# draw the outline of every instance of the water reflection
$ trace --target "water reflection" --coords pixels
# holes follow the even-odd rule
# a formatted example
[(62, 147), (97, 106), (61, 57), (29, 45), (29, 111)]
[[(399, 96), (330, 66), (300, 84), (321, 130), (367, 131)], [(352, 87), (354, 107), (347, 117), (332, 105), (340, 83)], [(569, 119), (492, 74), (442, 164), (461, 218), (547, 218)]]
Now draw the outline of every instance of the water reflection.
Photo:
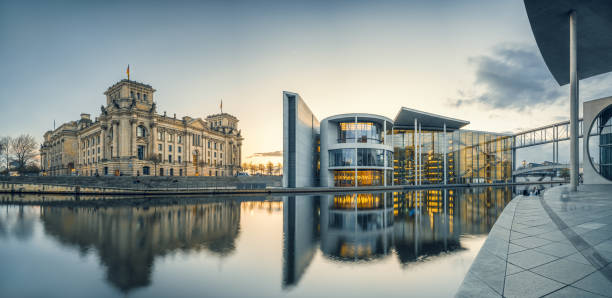
[[(0, 245), (16, 239), (26, 247), (35, 243), (41, 234), (63, 247), (72, 247), (81, 256), (92, 255), (98, 258), (108, 285), (124, 293), (145, 296), (152, 293), (132, 291), (138, 287), (160, 291), (168, 277), (168, 268), (161, 269), (154, 264), (166, 255), (182, 252), (205, 259), (215, 258), (240, 261), (240, 265), (233, 267), (232, 275), (238, 277), (242, 271), (257, 270), (264, 276), (272, 276), (272, 282), (266, 283), (269, 295), (293, 292), (310, 270), (320, 270), (323, 263), (356, 266), (388, 260), (399, 263), (404, 270), (442, 255), (452, 255), (465, 249), (465, 234), (486, 234), (512, 196), (511, 189), (478, 188), (443, 191), (435, 190), (416, 192), (337, 194), (275, 198), (228, 198), (206, 203), (188, 203), (176, 205), (162, 205), (146, 204), (135, 206), (93, 207), (25, 206), (8, 206), (0, 212)], [(225, 282), (221, 273), (202, 266), (202, 280), (183, 283), (184, 277), (178, 278), (181, 287), (208, 293), (234, 293), (220, 285), (215, 289), (202, 286), (203, 280), (221, 278), (214, 283)], [(263, 249), (272, 251), (277, 262), (250, 260)], [(277, 240), (281, 233), (270, 233), (268, 229), (280, 225), (282, 211), (282, 248)], [(313, 272), (310, 279), (324, 285)], [(166, 263), (179, 264), (176, 259), (165, 259)], [(401, 275), (380, 277), (391, 281)], [(263, 227), (263, 234), (255, 233), (255, 227)], [(323, 294), (325, 290), (315, 291), (301, 294)], [(265, 244), (259, 244), (268, 234), (272, 235)], [(282, 267), (281, 291), (278, 277)], [(53, 246), (46, 246), (37, 249), (48, 249)], [(61, 293), (66, 289), (54, 288)], [(186, 270), (184, 263), (179, 271)], [(244, 276), (236, 282), (244, 282)]]
[(343, 194), (317, 196), (306, 199), (298, 197), (288, 197), (284, 199), (285, 210), (284, 215), (284, 252), (283, 285), (286, 288), (297, 284), (309, 265), (318, 246), (325, 257), (335, 261), (346, 262), (369, 262), (395, 255), (403, 266), (413, 262), (444, 253), (452, 253), (461, 249), (461, 236), (465, 234), (486, 234), (512, 197), (512, 189), (479, 188), (475, 189), (415, 191), (409, 192)]
[(71, 208), (43, 207), (40, 216), (46, 234), (53, 235), (63, 244), (76, 247), (83, 252), (92, 248), (97, 251), (101, 262), (107, 269), (106, 277), (108, 281), (123, 292), (127, 292), (132, 289), (149, 285), (153, 264), (155, 258), (177, 250), (186, 251), (196, 251), (205, 250), (221, 256), (231, 254), (235, 249), (235, 242), (240, 230), (240, 202), (226, 201), (207, 204), (179, 206), (161, 206), (137, 208)]

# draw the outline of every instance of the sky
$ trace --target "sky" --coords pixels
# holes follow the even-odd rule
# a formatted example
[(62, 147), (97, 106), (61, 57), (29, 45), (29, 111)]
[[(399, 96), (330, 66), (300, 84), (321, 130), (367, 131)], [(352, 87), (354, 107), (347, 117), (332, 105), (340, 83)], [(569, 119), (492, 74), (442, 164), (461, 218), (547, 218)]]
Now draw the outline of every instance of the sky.
[[(393, 118), (402, 106), (470, 121), (468, 129), (501, 132), (514, 132), (569, 119), (568, 87), (556, 84), (541, 58), (531, 31), (522, 0), (342, 1), (128, 1), (58, 1), (0, 0), (0, 135), (32, 134), (41, 143), (44, 132), (62, 123), (78, 119), (81, 112), (98, 116), (105, 99), (103, 91), (126, 76), (124, 71), (129, 63), (131, 79), (152, 85), (157, 91), (155, 97), (159, 112), (167, 111), (168, 115), (202, 117), (219, 112), (219, 103), (223, 99), (223, 111), (237, 116), (244, 137), (243, 154), (247, 161), (282, 161), (282, 91), (298, 92), (319, 119), (339, 113), (368, 112)], [(612, 75), (606, 74), (580, 81), (581, 101), (612, 95)], [(541, 151), (535, 150), (526, 159), (542, 159), (553, 153), (536, 157)]]

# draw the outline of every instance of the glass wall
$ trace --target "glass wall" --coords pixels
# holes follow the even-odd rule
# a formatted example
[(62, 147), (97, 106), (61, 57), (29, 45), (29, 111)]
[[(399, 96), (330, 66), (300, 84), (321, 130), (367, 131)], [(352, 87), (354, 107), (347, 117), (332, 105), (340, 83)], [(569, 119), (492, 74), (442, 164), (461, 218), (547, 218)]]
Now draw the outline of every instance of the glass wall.
[(382, 125), (377, 123), (371, 122), (340, 122), (338, 128), (339, 126), (338, 135), (338, 143), (350, 143), (354, 142), (363, 143), (372, 143), (379, 144), (383, 142)]
[(588, 136), (588, 152), (591, 163), (595, 169), (599, 174), (607, 179), (612, 180), (612, 105), (602, 111), (595, 120)]
[(357, 174), (354, 170), (334, 170), (334, 186), (339, 187), (355, 186), (355, 175), (356, 175), (358, 186), (384, 186), (384, 170), (369, 170), (357, 170)]
[[(354, 166), (356, 160), (358, 166), (369, 166), (382, 167), (384, 166), (385, 150), (381, 149), (363, 148), (359, 148), (356, 150), (352, 148), (347, 148), (343, 149), (339, 149), (329, 150), (329, 167), (346, 166)], [(388, 160), (392, 160), (392, 152), (387, 150), (387, 156)], [(357, 153), (357, 158), (355, 158), (355, 153)]]
[(388, 132), (391, 136), (394, 149), (393, 165), (394, 169), (393, 184), (415, 184), (416, 173), (421, 173), (423, 184), (433, 184), (444, 183), (444, 145), (447, 149), (447, 183), (487, 183), (507, 181), (511, 180), (512, 161), (511, 146), (512, 137), (485, 132), (459, 130), (447, 133), (447, 141), (444, 143), (444, 133), (440, 131), (421, 131), (421, 163), (418, 167), (415, 162), (415, 135), (413, 129), (394, 129)]

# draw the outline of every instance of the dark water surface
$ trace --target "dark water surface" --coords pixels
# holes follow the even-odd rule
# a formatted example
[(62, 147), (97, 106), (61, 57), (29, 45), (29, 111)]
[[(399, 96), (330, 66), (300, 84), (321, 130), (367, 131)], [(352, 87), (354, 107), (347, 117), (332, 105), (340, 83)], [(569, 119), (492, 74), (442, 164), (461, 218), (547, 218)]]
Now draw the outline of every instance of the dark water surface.
[(216, 198), (209, 203), (189, 204), (98, 207), (68, 207), (0, 205), (0, 297), (40, 296), (49, 297), (112, 297), (119, 296), (142, 297), (211, 296), (352, 296), (379, 297), (390, 296), (445, 297), (454, 295), (493, 224), (512, 197), (511, 188), (476, 188), (445, 191), (435, 190), (404, 193), (379, 193), (284, 197)]

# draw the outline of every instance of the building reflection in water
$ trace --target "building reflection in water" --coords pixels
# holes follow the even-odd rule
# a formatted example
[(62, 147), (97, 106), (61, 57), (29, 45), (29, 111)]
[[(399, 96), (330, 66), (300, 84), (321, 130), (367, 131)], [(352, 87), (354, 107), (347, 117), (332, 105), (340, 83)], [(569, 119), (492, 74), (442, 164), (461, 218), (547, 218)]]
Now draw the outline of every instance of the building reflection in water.
[(107, 269), (106, 277), (109, 282), (123, 292), (127, 292), (135, 288), (147, 286), (151, 283), (150, 278), (155, 257), (163, 256), (174, 251), (196, 251), (206, 250), (221, 257), (230, 254), (235, 250), (235, 242), (240, 230), (240, 202), (230, 200), (218, 202), (194, 205), (154, 206), (137, 208), (127, 207), (97, 208), (76, 208), (42, 207), (41, 218), (46, 233), (54, 236), (63, 244), (76, 246), (84, 253), (89, 249), (96, 249), (101, 262)]
[(320, 246), (323, 256), (335, 261), (352, 262), (367, 262), (397, 254), (400, 263), (406, 266), (417, 260), (425, 259), (444, 253), (452, 253), (461, 249), (461, 236), (465, 234), (487, 234), (507, 203), (513, 198), (511, 188), (474, 188), (453, 190), (429, 190), (406, 192), (339, 194), (316, 197), (284, 197), (284, 244), (283, 287), (287, 288), (297, 284), (315, 255), (316, 247)]

